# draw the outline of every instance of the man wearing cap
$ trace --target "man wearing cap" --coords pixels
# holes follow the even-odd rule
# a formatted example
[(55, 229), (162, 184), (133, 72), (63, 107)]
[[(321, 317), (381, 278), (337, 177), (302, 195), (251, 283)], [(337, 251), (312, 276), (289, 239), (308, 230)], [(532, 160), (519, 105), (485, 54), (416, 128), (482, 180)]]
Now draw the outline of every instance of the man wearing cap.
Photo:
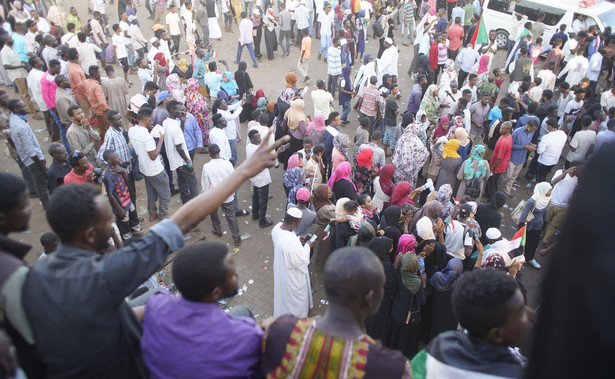
[(300, 224), (302, 217), (302, 212), (297, 208), (289, 208), (286, 213), (283, 222), (277, 224), (272, 230), (272, 236), (274, 251), (273, 273), (274, 277), (274, 303), (273, 316), (276, 317), (287, 314), (300, 318), (307, 318), (309, 309), (313, 306), (312, 300), (310, 279), (308, 267), (310, 258), (310, 248), (314, 245), (310, 240), (306, 243), (293, 232)]
[(385, 49), (382, 54), (380, 58), (376, 60), (378, 69), (379, 86), (381, 84), (380, 81), (384, 74), (394, 75), (397, 76), (398, 72), (397, 66), (399, 54), (396, 46), (393, 45), (393, 40), (388, 37), (384, 39), (384, 45)]
[(310, 200), (311, 194), (309, 189), (303, 187), (298, 190), (296, 194), (296, 204), (290, 203), (287, 205), (287, 209), (295, 208), (299, 209), (302, 213), (301, 221), (297, 227), (293, 230), (296, 235), (300, 237), (304, 237), (314, 232), (313, 227), (314, 224), (317, 220), (316, 212), (308, 208)]
[(482, 255), (481, 264), (485, 262), (490, 255), (497, 254), (501, 255), (504, 260), (506, 266), (511, 266), (512, 260), (509, 254), (512, 248), (511, 242), (506, 239), (502, 237), (500, 230), (494, 227), (487, 229), (485, 235), (489, 243), (485, 245), (485, 250)]
[[(266, 219), (266, 214), (268, 202), (269, 186), (271, 182), (271, 177), (269, 169), (266, 168), (255, 176), (250, 179), (253, 187), (252, 206), (252, 220), (254, 221), (259, 220), (259, 227), (263, 228), (272, 226), (273, 222)], [(246, 159), (248, 159), (258, 148), (261, 142), (261, 133), (256, 129), (251, 129), (248, 134), (249, 143), (246, 144)]]
[[(233, 165), (227, 160), (220, 157), (220, 148), (213, 142), (209, 147), (209, 152), (211, 160), (203, 166), (201, 182), (203, 192), (207, 191), (216, 186), (234, 173)], [(227, 220), (233, 239), (235, 246), (240, 246), (241, 242), (241, 238), (237, 221), (235, 209), (237, 200), (234, 192), (222, 203), (221, 207)], [(222, 237), (221, 225), (217, 210), (214, 210), (211, 214), (213, 228), (212, 233), (219, 237)]]

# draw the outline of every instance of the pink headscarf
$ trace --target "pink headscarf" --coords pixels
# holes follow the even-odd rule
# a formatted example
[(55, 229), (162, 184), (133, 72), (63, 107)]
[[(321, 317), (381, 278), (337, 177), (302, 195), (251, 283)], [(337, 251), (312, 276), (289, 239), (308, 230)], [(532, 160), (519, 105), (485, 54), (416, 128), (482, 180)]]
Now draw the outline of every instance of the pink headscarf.
[(298, 154), (293, 154), (288, 160), (287, 166), (287, 170), (289, 170), (293, 168), (299, 167), (300, 162), (300, 158)]
[(339, 164), (336, 169), (331, 176), (328, 182), (329, 188), (333, 189), (334, 184), (338, 181), (343, 179), (349, 181), (353, 186), (356, 192), (357, 189), (356, 186), (349, 177), (351, 173), (351, 167), (349, 161), (344, 161)]
[(415, 248), (414, 247), (416, 243), (416, 238), (411, 234), (404, 234), (399, 238), (398, 242), (397, 253), (400, 254), (405, 254), (408, 252), (415, 252)]
[(326, 127), (325, 122), (325, 117), (324, 115), (320, 113), (316, 113), (314, 116), (314, 121), (309, 124), (307, 130), (308, 134), (311, 133), (312, 129), (318, 132), (320, 132), (324, 131)]
[(484, 54), (480, 57), (479, 62), (479, 67), (477, 73), (477, 74), (481, 74), (487, 71), (488, 70), (489, 60), (490, 59), (489, 55), (485, 54)]

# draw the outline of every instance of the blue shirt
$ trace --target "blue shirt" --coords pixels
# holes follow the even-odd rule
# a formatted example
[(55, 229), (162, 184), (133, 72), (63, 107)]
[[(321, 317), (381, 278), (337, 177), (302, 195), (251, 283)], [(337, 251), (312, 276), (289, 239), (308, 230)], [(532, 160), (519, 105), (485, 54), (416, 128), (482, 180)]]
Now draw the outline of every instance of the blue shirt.
[(535, 120), (539, 126), (540, 124), (540, 120), (537, 116), (533, 115), (526, 114), (522, 116), (521, 116), (518, 121), (514, 129), (518, 129), (523, 127), (531, 120)]
[(567, 33), (560, 32), (553, 34), (553, 35), (549, 43), (553, 46), (556, 39), (561, 39), (562, 41), (562, 47), (564, 43), (565, 44), (568, 39)]
[(438, 33), (441, 33), (447, 31), (447, 28), (448, 24), (446, 18), (442, 18), (437, 22), (435, 30), (437, 34)]
[(14, 32), (11, 36), (14, 42), (13, 48), (15, 49), (19, 56), (22, 62), (28, 62), (29, 58), (30, 58), (28, 55), (25, 36), (22, 35), (18, 33)]
[(474, 49), (470, 48), (463, 48), (457, 58), (457, 62), (459, 62), (462, 70), (469, 73), (472, 69), (473, 65), (478, 61), (479, 57), (478, 53)]
[(408, 103), (407, 110), (409, 112), (415, 114), (418, 112), (420, 105), (423, 93), (422, 92), (422, 87), (417, 82), (412, 88), (409, 101)]
[(494, 106), (490, 111), (488, 114), (487, 119), (491, 121), (489, 125), (491, 127), (494, 123), (496, 121), (501, 118), (502, 118), (502, 111), (498, 106)]
[(532, 138), (535, 132), (528, 133), (524, 128), (517, 128), (512, 134), (513, 143), (511, 155), (510, 162), (518, 165), (524, 163), (527, 159), (528, 151), (522, 147), (526, 145), (532, 145)]
[(207, 68), (205, 62), (209, 58), (207, 53), (206, 56), (202, 59), (197, 56), (196, 58), (195, 56), (194, 67), (192, 77), (197, 79), (200, 86), (204, 85), (206, 84), (204, 79), (205, 75), (207, 72)]
[(184, 125), (184, 135), (186, 143), (186, 147), (188, 151), (191, 151), (203, 147), (203, 142), (202, 133), (195, 117), (190, 114), (186, 114), (186, 119)]

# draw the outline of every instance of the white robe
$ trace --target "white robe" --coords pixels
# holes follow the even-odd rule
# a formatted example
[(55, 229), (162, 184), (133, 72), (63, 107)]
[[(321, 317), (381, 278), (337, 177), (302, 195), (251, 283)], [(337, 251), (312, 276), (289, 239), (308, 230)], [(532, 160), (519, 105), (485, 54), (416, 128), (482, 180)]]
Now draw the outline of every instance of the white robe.
[(377, 60), (378, 74), (378, 85), (381, 85), (383, 75), (387, 74), (398, 76), (398, 60), (399, 54), (396, 46), (392, 46), (386, 49), (385, 49), (380, 59)]
[(308, 244), (303, 246), (298, 237), (292, 231), (288, 231), (281, 229), (282, 223), (278, 223), (273, 229), (271, 233), (274, 247), (274, 261), (273, 265), (274, 283), (274, 305), (273, 316), (276, 317), (286, 314), (291, 314), (300, 318), (304, 318), (308, 316), (308, 310), (313, 307), (309, 273), (308, 268), (310, 256), (310, 249)]

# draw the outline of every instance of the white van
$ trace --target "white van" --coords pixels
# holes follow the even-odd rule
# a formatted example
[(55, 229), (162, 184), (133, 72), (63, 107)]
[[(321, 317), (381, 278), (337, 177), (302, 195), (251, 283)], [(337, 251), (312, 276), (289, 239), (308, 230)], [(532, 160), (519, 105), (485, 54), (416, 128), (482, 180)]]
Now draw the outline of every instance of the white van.
[(578, 14), (585, 15), (587, 25), (596, 24), (601, 32), (608, 26), (615, 27), (615, 4), (609, 2), (597, 0), (595, 4), (588, 6), (581, 6), (582, 0), (562, 0), (554, 1), (526, 0), (485, 0), (483, 6), (483, 18), (487, 31), (495, 30), (498, 49), (506, 48), (513, 24), (512, 11), (528, 16), (528, 21), (535, 22), (540, 11), (546, 15), (544, 21), (545, 29), (542, 39), (547, 46), (553, 34), (559, 31), (559, 26), (563, 24), (567, 25), (566, 34), (572, 31), (572, 23)]

